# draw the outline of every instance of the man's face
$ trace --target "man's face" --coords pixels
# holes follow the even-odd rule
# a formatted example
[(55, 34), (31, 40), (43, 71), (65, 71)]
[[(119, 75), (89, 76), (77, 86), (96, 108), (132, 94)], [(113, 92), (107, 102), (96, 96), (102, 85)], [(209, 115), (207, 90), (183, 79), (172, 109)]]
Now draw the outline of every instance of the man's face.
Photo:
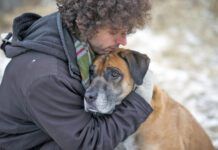
[(110, 52), (114, 50), (114, 48), (118, 48), (120, 44), (121, 45), (125, 46), (127, 42), (126, 37), (127, 30), (125, 29), (113, 29), (109, 27), (102, 27), (97, 30), (98, 31), (97, 34), (90, 39), (88, 39), (89, 42), (92, 48), (96, 53), (100, 54), (104, 54)]

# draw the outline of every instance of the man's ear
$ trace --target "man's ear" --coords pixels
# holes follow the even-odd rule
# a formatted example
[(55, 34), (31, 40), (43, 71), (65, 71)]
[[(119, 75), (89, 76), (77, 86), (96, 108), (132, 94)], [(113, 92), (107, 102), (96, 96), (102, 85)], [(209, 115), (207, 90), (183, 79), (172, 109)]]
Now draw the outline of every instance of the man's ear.
[(119, 54), (126, 62), (129, 68), (130, 74), (131, 74), (134, 81), (137, 85), (141, 85), (143, 83), (143, 79), (149, 67), (150, 59), (147, 55), (139, 53), (139, 52), (128, 50), (124, 50), (119, 53)]

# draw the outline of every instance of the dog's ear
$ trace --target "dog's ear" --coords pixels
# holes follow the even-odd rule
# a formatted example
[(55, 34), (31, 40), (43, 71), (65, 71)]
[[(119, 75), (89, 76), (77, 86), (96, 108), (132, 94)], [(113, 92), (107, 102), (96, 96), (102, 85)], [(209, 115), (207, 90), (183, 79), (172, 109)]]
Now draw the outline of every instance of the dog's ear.
[(127, 50), (125, 50), (120, 52), (119, 53), (120, 57), (124, 59), (126, 62), (129, 68), (130, 74), (131, 74), (134, 81), (137, 85), (141, 85), (143, 83), (143, 79), (149, 67), (150, 59), (147, 55), (139, 53), (139, 52)]

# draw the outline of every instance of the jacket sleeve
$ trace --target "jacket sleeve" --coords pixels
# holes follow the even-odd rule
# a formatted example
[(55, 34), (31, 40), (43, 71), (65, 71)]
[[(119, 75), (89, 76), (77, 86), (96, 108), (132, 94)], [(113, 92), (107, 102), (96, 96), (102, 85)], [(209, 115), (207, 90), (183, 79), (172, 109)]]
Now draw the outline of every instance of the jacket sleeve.
[(101, 116), (94, 116), (91, 114), (84, 111), (83, 102), (83, 97), (84, 91), (80, 90), (82, 88), (80, 82), (74, 79), (68, 80), (62, 77), (50, 75), (42, 78), (32, 83), (26, 94), (27, 108), (34, 122), (59, 145), (61, 149), (68, 150), (76, 149), (85, 150), (112, 150), (122, 141), (128, 136), (132, 134), (149, 115), (153, 111), (149, 104), (137, 94), (133, 92), (124, 100), (122, 104), (117, 107), (113, 114)]

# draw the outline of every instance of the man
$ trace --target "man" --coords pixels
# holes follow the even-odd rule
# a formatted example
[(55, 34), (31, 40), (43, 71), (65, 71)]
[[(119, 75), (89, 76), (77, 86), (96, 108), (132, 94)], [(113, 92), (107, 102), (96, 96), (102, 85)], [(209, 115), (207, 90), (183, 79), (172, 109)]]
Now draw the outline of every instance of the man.
[(113, 50), (113, 48), (126, 44), (126, 34), (131, 32), (135, 29), (143, 27), (148, 19), (148, 12), (150, 5), (147, 0), (66, 0), (58, 2), (59, 12), (43, 17), (31, 13), (27, 13), (15, 18), (13, 25), (13, 34), (12, 43), (4, 42), (2, 48), (5, 52), (6, 56), (12, 58), (5, 71), (3, 79), (0, 88), (0, 149), (12, 150), (37, 149), (47, 149), (52, 150), (57, 149), (70, 150), (75, 149), (94, 150), (112, 150), (122, 141), (132, 134), (149, 115), (152, 111), (151, 107), (140, 96), (133, 92), (117, 108), (111, 115), (97, 116), (84, 111), (84, 107), (83, 100), (85, 88), (89, 85), (89, 72), (88, 68), (92, 61), (95, 55), (107, 53)]

